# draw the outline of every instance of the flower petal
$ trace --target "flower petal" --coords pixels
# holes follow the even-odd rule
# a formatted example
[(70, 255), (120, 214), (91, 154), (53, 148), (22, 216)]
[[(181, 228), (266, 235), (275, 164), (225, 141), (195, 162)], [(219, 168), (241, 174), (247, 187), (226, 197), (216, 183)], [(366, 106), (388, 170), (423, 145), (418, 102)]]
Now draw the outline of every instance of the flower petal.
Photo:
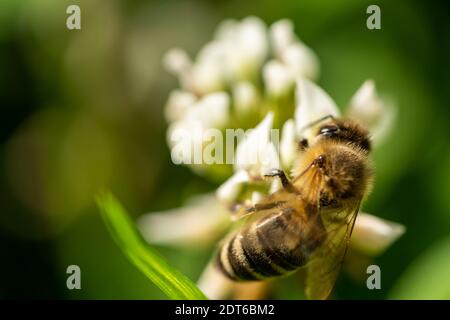
[(377, 93), (375, 84), (373, 80), (366, 80), (354, 95), (351, 100), (349, 108), (347, 112), (349, 116), (359, 120), (362, 124), (366, 125), (371, 133), (375, 143), (379, 143), (389, 132), (392, 127), (395, 116), (395, 109), (380, 98)]
[(297, 147), (297, 141), (295, 129), (295, 121), (292, 119), (290, 119), (285, 122), (282, 129), (282, 133), (280, 145), (280, 155), (282, 163), (283, 168), (290, 169), (296, 157), (298, 152)]
[(281, 60), (291, 72), (291, 75), (295, 78), (302, 76), (311, 79), (317, 79), (319, 72), (319, 62), (317, 56), (311, 49), (298, 39), (294, 32), (294, 27), (291, 21), (286, 19), (284, 19), (274, 23), (270, 28), (270, 38), (275, 56)]
[(254, 205), (262, 200), (263, 200), (264, 196), (261, 192), (253, 191), (255, 192), (252, 192), (251, 200), (251, 204)]
[(245, 170), (238, 171), (218, 188), (216, 192), (216, 195), (219, 201), (225, 204), (230, 204), (234, 203), (238, 196), (241, 191), (244, 184), (250, 181), (250, 178), (248, 174)]
[(193, 66), (192, 71), (192, 90), (198, 94), (202, 95), (225, 89), (225, 76), (221, 65), (212, 61), (206, 61), (208, 62), (197, 63)]
[(209, 299), (214, 300), (232, 299), (237, 300), (259, 300), (267, 298), (268, 291), (270, 282), (265, 281), (251, 282), (240, 282), (232, 281), (224, 276), (217, 268), (213, 260), (211, 260), (202, 273), (197, 283), (198, 286), (201, 290)]
[(250, 16), (244, 19), (240, 22), (233, 33), (229, 33), (227, 39), (228, 48), (227, 57), (227, 68), (229, 71), (229, 77), (232, 81), (239, 80), (253, 80), (258, 73), (258, 70), (262, 65), (268, 54), (268, 50), (267, 27), (259, 18)]
[(188, 108), (196, 102), (196, 97), (190, 92), (179, 90), (173, 90), (170, 94), (168, 100), (164, 109), (165, 115), (168, 122), (173, 122), (182, 119), (188, 110)]
[(288, 67), (293, 73), (294, 76), (297, 77), (302, 76), (311, 79), (317, 79), (319, 72), (319, 61), (315, 53), (308, 47), (302, 43), (298, 42), (290, 45), (282, 52), (281, 57), (282, 60)]
[(271, 96), (275, 97), (279, 97), (287, 94), (292, 87), (294, 83), (294, 79), (291, 70), (287, 66), (280, 62), (276, 60), (271, 60), (264, 65), (263, 70), (263, 76), (266, 92)]
[(182, 49), (177, 48), (173, 48), (166, 53), (163, 57), (163, 65), (169, 72), (178, 77), (181, 87), (186, 90), (193, 90), (193, 85), (191, 73), (193, 64), (187, 53)]
[(214, 39), (221, 41), (227, 41), (233, 38), (234, 35), (239, 25), (238, 21), (234, 19), (226, 19), (221, 22), (220, 22), (215, 31)]
[(192, 85), (195, 92), (201, 95), (211, 93), (215, 91), (219, 91), (224, 89), (226, 85), (226, 72), (223, 64), (224, 58), (226, 60), (227, 46), (223, 43), (216, 40), (208, 43), (201, 49), (197, 56), (195, 64), (192, 67)]
[(173, 48), (166, 53), (163, 57), (163, 64), (166, 69), (167, 70), (177, 76), (184, 72), (191, 67), (192, 63), (188, 55), (185, 50), (178, 48)]
[(236, 112), (238, 116), (243, 117), (248, 116), (252, 111), (256, 111), (258, 107), (260, 100), (259, 94), (255, 86), (250, 82), (246, 81), (242, 81), (237, 83), (233, 88), (232, 92), (233, 96), (233, 102)]
[(208, 246), (227, 228), (230, 222), (230, 216), (227, 210), (218, 202), (213, 193), (194, 197), (186, 206), (161, 212), (157, 212), (146, 214), (139, 218), (138, 226), (147, 242), (151, 243), (181, 246)]
[(216, 128), (224, 128), (228, 122), (229, 118), (230, 102), (229, 95), (225, 92), (215, 92), (205, 96), (191, 107), (183, 120), (191, 123), (200, 122), (203, 129)]
[(290, 20), (286, 19), (282, 19), (272, 24), (270, 28), (270, 37), (271, 43), (273, 47), (273, 50), (276, 56), (280, 57), (282, 52), (291, 44), (295, 41), (298, 41), (294, 33), (294, 28), (293, 24)]
[[(171, 156), (175, 164), (200, 164), (203, 160), (203, 147), (206, 141), (210, 138), (205, 134), (207, 129), (216, 128), (225, 128), (229, 120), (229, 113), (230, 103), (228, 94), (224, 92), (216, 92), (205, 96), (186, 109), (181, 119), (171, 123), (168, 128), (167, 133), (167, 140), (169, 145), (172, 149)], [(195, 166), (200, 174), (205, 167), (203, 166)]]
[(401, 236), (405, 233), (405, 228), (403, 225), (382, 219), (366, 213), (359, 213), (355, 225), (352, 236), (351, 244), (352, 248), (371, 256), (378, 255), (382, 253)]
[(269, 171), (280, 167), (278, 153), (274, 145), (270, 140), (270, 136), (274, 114), (270, 112), (261, 123), (257, 125), (255, 129), (251, 130), (239, 144), (237, 147), (236, 153), (235, 170), (246, 170), (251, 177), (261, 177)]
[(297, 105), (295, 112), (296, 129), (299, 136), (307, 139), (312, 140), (314, 136), (313, 128), (303, 129), (311, 123), (325, 116), (330, 115), (337, 117), (340, 113), (338, 108), (334, 102), (325, 91), (311, 81), (304, 79), (299, 79), (297, 82), (297, 89), (296, 93)]
[(260, 167), (259, 174), (261, 177), (269, 173), (274, 169), (280, 169), (280, 163), (278, 151), (276, 149), (274, 144), (270, 142), (264, 147), (260, 148), (259, 153), (259, 157)]
[(232, 293), (235, 290), (237, 282), (232, 281), (224, 276), (217, 268), (214, 262), (210, 261), (202, 273), (197, 283), (197, 284), (200, 289), (209, 299), (214, 300), (219, 300), (228, 298)]

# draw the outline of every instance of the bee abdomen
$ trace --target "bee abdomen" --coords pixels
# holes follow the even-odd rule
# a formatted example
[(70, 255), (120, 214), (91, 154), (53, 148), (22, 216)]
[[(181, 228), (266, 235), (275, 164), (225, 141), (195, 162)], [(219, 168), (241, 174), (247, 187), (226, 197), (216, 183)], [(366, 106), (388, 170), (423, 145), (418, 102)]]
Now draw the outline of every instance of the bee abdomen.
[[(267, 225), (269, 229), (263, 227), (259, 228), (255, 225), (243, 230), (223, 245), (218, 254), (217, 259), (217, 264), (220, 270), (228, 277), (234, 280), (248, 281), (257, 280), (279, 276), (287, 274), (295, 270), (304, 264), (305, 260), (302, 251), (302, 240), (296, 233), (293, 239), (288, 223), (285, 218), (277, 217), (276, 220), (272, 220)], [(289, 236), (290, 246), (284, 244)]]
[(255, 270), (255, 262), (248, 252), (243, 249), (240, 238), (236, 236), (222, 246), (217, 257), (217, 263), (221, 271), (228, 277), (234, 280), (247, 280), (247, 281), (264, 279), (266, 276), (262, 273)]

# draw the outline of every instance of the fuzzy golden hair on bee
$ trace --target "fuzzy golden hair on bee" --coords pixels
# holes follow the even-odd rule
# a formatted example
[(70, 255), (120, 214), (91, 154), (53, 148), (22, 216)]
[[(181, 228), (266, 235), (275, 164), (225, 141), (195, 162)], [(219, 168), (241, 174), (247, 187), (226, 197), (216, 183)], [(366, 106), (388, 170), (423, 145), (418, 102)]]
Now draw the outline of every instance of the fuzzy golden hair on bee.
[[(292, 171), (292, 175), (295, 179), (300, 175), (319, 157), (323, 157), (323, 162), (321, 165), (321, 171), (323, 175), (321, 186), (317, 186), (321, 191), (321, 203), (327, 205), (339, 200), (343, 202), (350, 201), (358, 198), (363, 199), (370, 193), (373, 183), (373, 165), (369, 157), (371, 147), (371, 143), (368, 130), (352, 119), (340, 118), (334, 118), (317, 127), (316, 136), (310, 147), (306, 143), (302, 141), (302, 147)], [(304, 182), (297, 182), (298, 187)]]
[(321, 205), (344, 205), (348, 201), (365, 198), (370, 191), (373, 183), (373, 167), (372, 163), (368, 157), (368, 152), (352, 143), (345, 143), (334, 140), (321, 140), (312, 146), (300, 156), (293, 169), (292, 175), (294, 178), (294, 186), (301, 189), (304, 184), (303, 179), (296, 180), (314, 161), (320, 157), (324, 158), (320, 168), (323, 178), (319, 181), (320, 185), (314, 186), (308, 184), (309, 187), (314, 187), (321, 190)]

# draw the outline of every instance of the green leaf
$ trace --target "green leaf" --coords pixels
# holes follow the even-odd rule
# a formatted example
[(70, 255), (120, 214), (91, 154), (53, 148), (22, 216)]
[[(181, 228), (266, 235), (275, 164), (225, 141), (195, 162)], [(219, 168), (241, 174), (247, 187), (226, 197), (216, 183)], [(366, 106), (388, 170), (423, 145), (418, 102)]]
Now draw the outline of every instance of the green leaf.
[(103, 218), (112, 236), (122, 250), (134, 265), (139, 269), (157, 286), (171, 299), (179, 299), (200, 300), (207, 299), (205, 295), (201, 292), (195, 284), (184, 275), (169, 265), (165, 259), (153, 248), (148, 245), (143, 239), (125, 210), (115, 197), (109, 193), (102, 193), (97, 198), (97, 202)]

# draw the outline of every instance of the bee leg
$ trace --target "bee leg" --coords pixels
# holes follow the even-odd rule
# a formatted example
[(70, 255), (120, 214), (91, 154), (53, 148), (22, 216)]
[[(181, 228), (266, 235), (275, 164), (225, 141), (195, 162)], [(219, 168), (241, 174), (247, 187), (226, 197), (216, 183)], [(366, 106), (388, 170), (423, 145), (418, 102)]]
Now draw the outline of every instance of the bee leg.
[(283, 188), (284, 188), (290, 192), (295, 192), (295, 188), (294, 188), (289, 180), (283, 170), (278, 169), (274, 169), (270, 173), (263, 175), (266, 177), (278, 177), (280, 180), (282, 184)]
[(258, 203), (246, 209), (246, 213), (253, 213), (251, 212), (266, 210), (274, 208), (281, 205), (285, 203), (285, 201), (275, 201), (277, 202), (263, 203)]
[(236, 221), (243, 218), (248, 216), (256, 212), (261, 211), (268, 210), (273, 208), (282, 206), (286, 202), (284, 201), (272, 201), (274, 202), (269, 202), (257, 203), (255, 204), (242, 207), (232, 210), (231, 220)]

